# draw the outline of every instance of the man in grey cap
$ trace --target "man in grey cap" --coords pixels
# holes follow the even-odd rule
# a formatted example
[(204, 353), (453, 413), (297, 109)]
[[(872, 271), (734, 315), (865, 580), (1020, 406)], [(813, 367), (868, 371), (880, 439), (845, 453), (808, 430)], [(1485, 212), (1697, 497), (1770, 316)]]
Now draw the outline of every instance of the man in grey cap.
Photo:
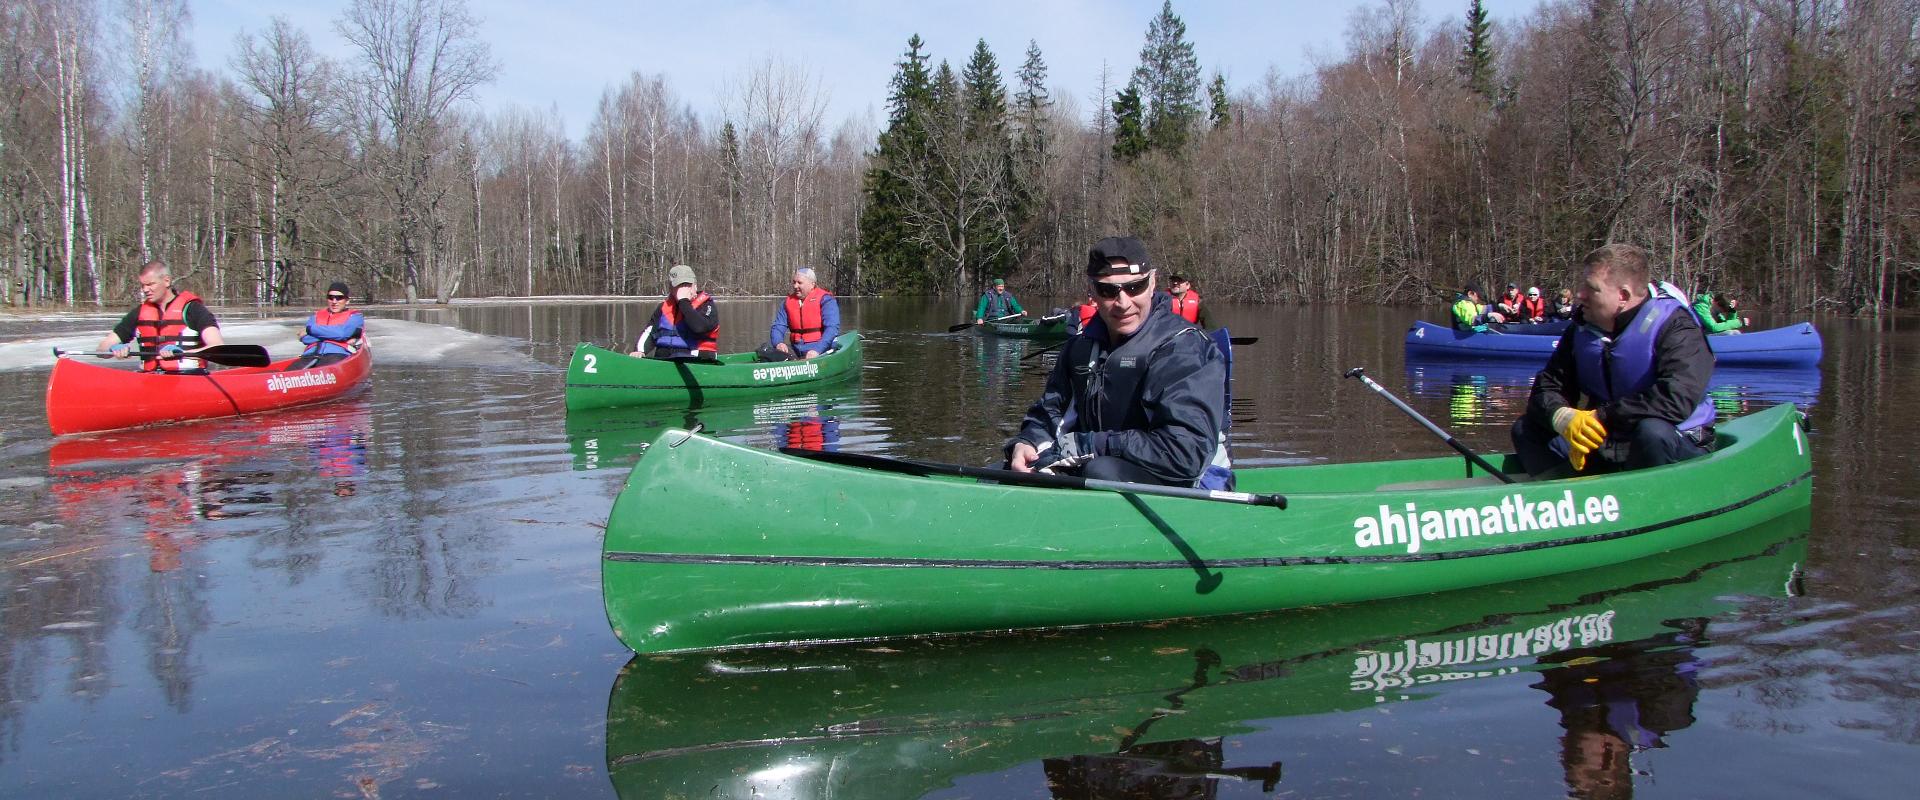
[(1085, 478), (1230, 490), (1234, 481), (1226, 444), (1227, 408), (1227, 360), (1205, 331), (1173, 313), (1166, 293), (1155, 291), (1156, 272), (1140, 239), (1114, 236), (1097, 243), (1089, 253), (1086, 272), (1096, 308), (1094, 318), (1062, 348), (1040, 399), (1028, 410), (1019, 434), (1007, 444), (1008, 468), (1017, 471), (1076, 472)]
[(717, 360), (720, 329), (716, 305), (711, 297), (699, 288), (694, 270), (688, 265), (674, 265), (668, 272), (669, 289), (647, 328), (639, 339), (632, 356), (674, 360)]

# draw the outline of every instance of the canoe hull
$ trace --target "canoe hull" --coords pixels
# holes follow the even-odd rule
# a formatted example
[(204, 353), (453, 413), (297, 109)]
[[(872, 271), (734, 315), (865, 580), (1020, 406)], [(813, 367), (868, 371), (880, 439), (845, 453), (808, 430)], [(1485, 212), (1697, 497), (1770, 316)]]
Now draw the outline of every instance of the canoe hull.
[(577, 345), (569, 365), (565, 393), (567, 409), (574, 410), (668, 403), (701, 404), (708, 401), (739, 397), (755, 397), (807, 388), (857, 375), (863, 362), (862, 338), (858, 332), (842, 333), (833, 352), (815, 359), (772, 363), (756, 361), (753, 353), (726, 354), (716, 363), (680, 362), (638, 358), (585, 343)]
[[(1246, 470), (1239, 477), (1242, 491), (1289, 493), (1288, 510), (1206, 501), (982, 484), (821, 465), (696, 437), (675, 448), (649, 447), (614, 505), (606, 537), (602, 579), (615, 634), (636, 651), (649, 652), (1202, 617), (1422, 594), (1542, 576), (1641, 558), (1750, 527), (1809, 504), (1811, 465), (1795, 409), (1783, 406), (1722, 425), (1723, 447), (1710, 457), (1651, 470), (1550, 482), (1424, 490), (1380, 490), (1385, 485), (1461, 477), (1463, 463), (1457, 458)], [(701, 508), (702, 524), (682, 531), (650, 522), (682, 508)]]
[(55, 435), (108, 430), (201, 419), (243, 415), (323, 402), (345, 395), (364, 382), (371, 370), (371, 348), (364, 348), (341, 362), (304, 370), (287, 370), (298, 358), (279, 361), (264, 367), (217, 370), (204, 375), (179, 375), (147, 373), (90, 364), (68, 358), (58, 359), (49, 380), (46, 399), (49, 426)]
[[(1477, 359), (1524, 359), (1543, 364), (1556, 347), (1560, 337), (1471, 332), (1417, 320), (1406, 333), (1405, 346), (1409, 356), (1432, 358)], [(1808, 322), (1789, 326), (1740, 334), (1721, 334), (1708, 337), (1718, 365), (1781, 367), (1818, 365), (1823, 355), (1823, 342), (1816, 329)]]
[(1063, 320), (1045, 322), (1036, 320), (1032, 322), (1012, 323), (985, 322), (978, 327), (983, 334), (1002, 338), (1036, 340), (1065, 340), (1071, 333)]

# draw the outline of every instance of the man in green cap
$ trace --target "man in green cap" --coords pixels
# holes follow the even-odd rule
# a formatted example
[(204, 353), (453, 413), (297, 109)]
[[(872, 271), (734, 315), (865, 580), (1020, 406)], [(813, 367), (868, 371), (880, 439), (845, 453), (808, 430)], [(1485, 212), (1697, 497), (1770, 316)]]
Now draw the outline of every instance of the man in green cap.
[(716, 360), (718, 351), (719, 325), (717, 309), (710, 295), (700, 289), (693, 268), (686, 265), (674, 265), (668, 272), (668, 292), (637, 344), (632, 356), (674, 360)]
[(1027, 314), (1012, 294), (1006, 288), (1004, 279), (995, 278), (990, 289), (983, 294), (976, 307), (975, 324), (978, 325), (990, 319), (997, 319), (1017, 315), (1023, 316)]

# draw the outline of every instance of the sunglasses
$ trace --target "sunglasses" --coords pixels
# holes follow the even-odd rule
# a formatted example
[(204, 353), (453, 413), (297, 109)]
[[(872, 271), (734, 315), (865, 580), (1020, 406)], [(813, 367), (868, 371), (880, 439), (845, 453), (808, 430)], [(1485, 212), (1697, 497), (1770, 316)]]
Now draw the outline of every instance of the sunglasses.
[(347, 295), (335, 294), (329, 294), (326, 298), (330, 301), (334, 301), (336, 300), (343, 301), (348, 299)]
[(1136, 297), (1146, 291), (1151, 279), (1150, 275), (1124, 284), (1118, 284), (1093, 281), (1092, 286), (1096, 295), (1106, 299), (1114, 299), (1120, 297), (1122, 290), (1130, 297)]

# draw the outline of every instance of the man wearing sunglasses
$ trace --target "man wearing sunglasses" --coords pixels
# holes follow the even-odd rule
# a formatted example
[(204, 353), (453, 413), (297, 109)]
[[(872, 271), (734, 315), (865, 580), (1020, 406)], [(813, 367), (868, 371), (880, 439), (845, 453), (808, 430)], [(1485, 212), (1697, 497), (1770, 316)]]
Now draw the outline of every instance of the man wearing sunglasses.
[(1154, 291), (1155, 273), (1143, 243), (1134, 237), (1109, 237), (1090, 250), (1086, 271), (1096, 310), (1092, 320), (1062, 348), (1040, 400), (1029, 409), (1019, 434), (1007, 445), (1008, 467), (1015, 471), (1076, 472), (1085, 478), (1230, 490), (1233, 480), (1224, 434), (1227, 421), (1226, 360), (1205, 331), (1172, 313), (1168, 294)]
[(349, 308), (350, 294), (347, 284), (337, 281), (328, 286), (325, 307), (316, 311), (310, 318), (300, 341), (307, 346), (302, 353), (302, 360), (295, 363), (292, 368), (301, 369), (338, 362), (357, 351), (364, 342), (364, 319), (361, 313)]

